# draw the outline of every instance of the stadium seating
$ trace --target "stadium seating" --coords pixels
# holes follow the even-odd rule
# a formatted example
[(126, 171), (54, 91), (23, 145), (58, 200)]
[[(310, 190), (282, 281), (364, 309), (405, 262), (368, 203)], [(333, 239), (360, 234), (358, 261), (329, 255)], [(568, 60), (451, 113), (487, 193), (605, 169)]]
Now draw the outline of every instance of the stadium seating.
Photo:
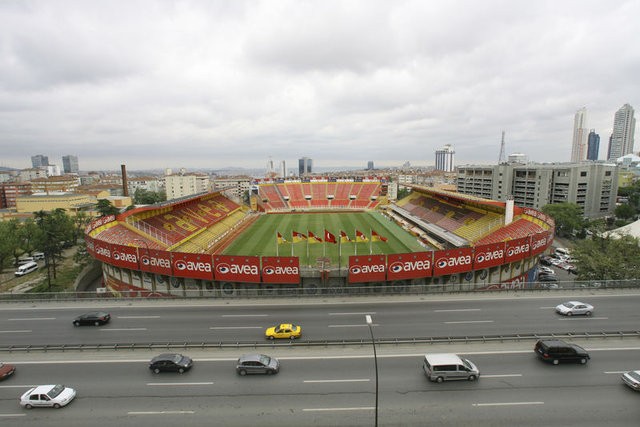
[(115, 225), (109, 227), (105, 227), (105, 229), (94, 237), (101, 241), (126, 246), (138, 246), (147, 247), (151, 249), (165, 249), (166, 247), (155, 241), (133, 231), (129, 229), (125, 226), (114, 222)]
[(482, 238), (475, 243), (478, 245), (496, 243), (509, 240), (525, 237), (529, 235), (544, 231), (544, 229), (538, 225), (523, 218), (518, 218), (510, 224), (504, 227), (499, 228)]

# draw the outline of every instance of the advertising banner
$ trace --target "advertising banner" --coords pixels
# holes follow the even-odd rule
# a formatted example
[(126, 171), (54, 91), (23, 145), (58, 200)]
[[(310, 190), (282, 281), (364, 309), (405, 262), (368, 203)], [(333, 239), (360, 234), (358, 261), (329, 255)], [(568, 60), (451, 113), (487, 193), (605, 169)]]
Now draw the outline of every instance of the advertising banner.
[(171, 253), (163, 250), (152, 250), (142, 247), (138, 247), (138, 252), (140, 260), (140, 270), (150, 272), (161, 275), (165, 275), (172, 276), (171, 261)]
[(214, 276), (216, 281), (242, 282), (249, 283), (260, 283), (260, 258), (256, 256), (230, 256), (220, 255), (214, 257)]
[(531, 241), (530, 252), (531, 256), (539, 254), (545, 251), (545, 249), (549, 246), (550, 242), (550, 233), (545, 231), (531, 236)]
[(474, 269), (479, 270), (497, 266), (503, 264), (505, 259), (505, 243), (503, 242), (477, 246), (474, 249)]
[(112, 260), (111, 264), (115, 266), (135, 270), (139, 269), (138, 257), (137, 248), (132, 246), (127, 246), (112, 244), (111, 248), (112, 250), (111, 257), (112, 255)]
[(349, 256), (349, 283), (373, 282), (378, 281), (385, 281), (386, 271), (385, 255), (367, 255), (361, 256), (357, 255), (355, 256)]
[(84, 238), (85, 244), (87, 251), (91, 256), (95, 257), (94, 239), (88, 235), (85, 235)]
[(178, 253), (171, 253), (171, 263), (173, 270), (173, 276), (196, 279), (211, 280), (213, 279), (213, 266), (211, 254)]
[(470, 271), (472, 269), (473, 259), (472, 260), (473, 250), (470, 248), (462, 248), (447, 250), (434, 251), (434, 267), (433, 276), (439, 276), (453, 274)]
[(506, 242), (506, 248), (505, 263), (509, 263), (526, 258), (529, 254), (530, 250), (530, 242), (529, 244), (530, 236), (525, 237), (511, 240)]
[(387, 262), (388, 266), (387, 273), (387, 280), (398, 280), (429, 277), (432, 275), (433, 260), (432, 262), (433, 252), (421, 252), (401, 254), (391, 254), (387, 256)]
[(262, 257), (262, 283), (300, 284), (300, 278), (299, 257)]
[(108, 264), (112, 264), (111, 249), (111, 244), (96, 239), (94, 242), (95, 258), (99, 260)]

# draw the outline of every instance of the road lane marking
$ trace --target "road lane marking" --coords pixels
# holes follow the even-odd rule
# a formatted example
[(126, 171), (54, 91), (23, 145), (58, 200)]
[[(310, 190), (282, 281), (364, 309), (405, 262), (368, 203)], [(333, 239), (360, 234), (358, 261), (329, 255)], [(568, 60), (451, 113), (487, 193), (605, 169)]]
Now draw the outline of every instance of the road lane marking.
[(33, 331), (31, 330), (18, 330), (10, 331), (12, 330), (8, 330), (6, 331), (0, 331), (0, 333), (30, 333)]
[(465, 324), (484, 323), (492, 323), (495, 321), (491, 320), (471, 320), (467, 321), (450, 321), (444, 322), (442, 323), (449, 324)]
[(630, 371), (604, 371), (604, 374), (623, 374), (628, 372)]
[(4, 417), (6, 418), (13, 417), (17, 417), (24, 416), (27, 414), (22, 414), (17, 413), (13, 414), (0, 414), (0, 417)]
[(562, 321), (583, 320), (608, 320), (608, 317), (592, 317), (588, 316), (580, 317), (574, 317), (579, 315), (574, 315), (576, 316), (572, 316), (564, 318), (559, 318), (558, 320)]
[(145, 331), (148, 329), (146, 328), (110, 328), (106, 329), (100, 329), (100, 331), (110, 332), (117, 331)]
[(472, 404), (472, 406), (479, 407), (500, 406), (506, 406), (527, 405), (542, 405), (545, 403), (541, 401), (533, 401), (531, 402), (513, 402), (491, 403), (476, 403)]
[(482, 378), (495, 378), (514, 377), (521, 377), (524, 375), (520, 374), (497, 374), (489, 375), (481, 374)]
[(117, 316), (118, 319), (156, 319), (161, 317), (157, 315), (150, 315), (148, 316)]
[(4, 386), (0, 386), (0, 389), (9, 388), (24, 388), (28, 389), (38, 386), (36, 385), (2, 385)]
[(477, 308), (473, 309), (443, 309), (435, 310), (433, 311), (437, 313), (450, 312), (464, 312), (481, 311), (481, 309)]
[(333, 383), (352, 382), (368, 382), (371, 380), (369, 379), (340, 379), (338, 380), (305, 380), (302, 382), (307, 383)]
[(373, 410), (376, 408), (371, 406), (372, 407), (347, 407), (325, 408), (306, 408), (302, 410), (305, 412), (326, 411), (354, 411), (369, 410)]
[(126, 413), (129, 415), (163, 415), (184, 414), (193, 414), (196, 412), (194, 411), (131, 411)]
[(214, 330), (237, 329), (263, 329), (263, 327), (261, 326), (231, 326), (227, 327), (209, 327), (210, 330)]
[(374, 315), (378, 313), (374, 312), (335, 312), (333, 313), (327, 313), (331, 316), (336, 315), (334, 316), (343, 315)]
[(231, 315), (223, 315), (220, 317), (267, 317), (270, 315), (266, 314), (243, 314), (233, 315), (229, 314)]
[[(353, 324), (349, 325), (328, 325), (328, 327), (333, 328), (352, 327), (367, 327), (370, 325), (364, 324)], [(379, 324), (373, 324), (370, 326), (379, 326)]]
[(41, 318), (11, 318), (7, 320), (12, 321), (33, 321), (50, 320), (54, 320), (57, 318), (53, 317), (43, 317)]
[(211, 382), (189, 382), (183, 383), (167, 382), (163, 383), (157, 382), (159, 383), (148, 383), (145, 385), (150, 386), (184, 386), (205, 385), (211, 385), (215, 383)]

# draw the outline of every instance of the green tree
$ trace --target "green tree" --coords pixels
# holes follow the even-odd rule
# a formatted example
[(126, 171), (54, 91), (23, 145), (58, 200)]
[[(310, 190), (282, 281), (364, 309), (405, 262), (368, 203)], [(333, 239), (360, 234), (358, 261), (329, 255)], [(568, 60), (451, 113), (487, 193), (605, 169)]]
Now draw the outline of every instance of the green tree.
[(404, 187), (403, 188), (399, 188), (397, 192), (397, 200), (401, 200), (411, 194), (411, 189)]
[(17, 220), (13, 219), (8, 221), (0, 221), (0, 272), (3, 268), (7, 262), (8, 264), (10, 259), (14, 258), (15, 248), (19, 246), (18, 229), (19, 225)]
[(626, 219), (632, 219), (636, 214), (636, 209), (632, 206), (629, 204), (625, 203), (616, 207), (614, 213), (617, 218)]
[(134, 194), (134, 204), (153, 204), (161, 202), (166, 200), (166, 194), (164, 191), (156, 192), (151, 191), (140, 188), (137, 188)]
[(575, 232), (581, 232), (585, 225), (585, 220), (584, 220), (581, 208), (576, 204), (572, 203), (557, 203), (545, 205), (542, 209), (544, 213), (550, 216), (554, 219), (556, 227), (556, 234), (561, 237), (571, 235)]
[(112, 205), (108, 200), (104, 199), (101, 199), (97, 201), (96, 209), (100, 214), (101, 217), (106, 216), (112, 215), (116, 215), (119, 213), (119, 209)]
[(614, 237), (609, 236), (605, 237), (595, 236), (591, 239), (577, 241), (571, 254), (576, 260), (579, 280), (614, 280), (637, 279), (637, 272), (640, 267), (640, 248), (638, 239), (630, 236)]

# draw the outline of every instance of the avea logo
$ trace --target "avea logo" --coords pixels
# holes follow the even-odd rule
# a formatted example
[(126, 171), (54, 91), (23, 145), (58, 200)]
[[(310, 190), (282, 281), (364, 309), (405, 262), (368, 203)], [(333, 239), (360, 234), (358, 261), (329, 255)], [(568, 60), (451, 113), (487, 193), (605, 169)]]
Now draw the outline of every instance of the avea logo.
[(117, 251), (113, 253), (113, 259), (116, 260), (120, 260), (126, 262), (133, 263), (137, 263), (137, 256), (134, 254), (130, 254), (122, 252), (117, 252)]
[(507, 254), (508, 256), (512, 256), (524, 253), (529, 252), (529, 243), (518, 246), (512, 247), (508, 249)]
[(216, 272), (220, 274), (230, 274), (253, 275), (259, 275), (258, 267), (253, 265), (242, 265), (222, 263), (216, 265)]
[(544, 237), (539, 240), (532, 242), (532, 250), (534, 250), (538, 249), (546, 244), (546, 237)]
[(385, 267), (382, 263), (378, 265), (367, 265), (361, 266), (357, 265), (351, 266), (349, 270), (351, 274), (356, 275), (360, 274), (379, 273), (385, 273)]
[(471, 265), (472, 260), (470, 255), (464, 255), (464, 256), (441, 258), (437, 260), (436, 264), (438, 268), (442, 268), (449, 267), (467, 265)]
[(476, 257), (476, 262), (479, 263), (488, 262), (494, 260), (502, 259), (504, 256), (504, 252), (501, 248), (501, 250), (490, 251), (479, 253)]
[(212, 270), (210, 264), (203, 262), (198, 262), (179, 260), (174, 261), (174, 267), (179, 271), (188, 271), (203, 272), (210, 273)]
[(299, 271), (298, 267), (286, 266), (287, 267), (279, 266), (265, 266), (263, 269), (263, 275), (298, 275)]
[(408, 261), (404, 262), (400, 261), (396, 261), (389, 266), (389, 270), (394, 273), (430, 270), (431, 266), (431, 262), (428, 260), (419, 260), (415, 261)]
[(111, 253), (107, 248), (99, 247), (96, 249), (96, 253), (103, 256), (110, 258), (111, 258)]
[(141, 259), (142, 264), (149, 267), (157, 267), (167, 269), (171, 268), (170, 267), (170, 263), (169, 259), (151, 257), (147, 256), (143, 256)]

